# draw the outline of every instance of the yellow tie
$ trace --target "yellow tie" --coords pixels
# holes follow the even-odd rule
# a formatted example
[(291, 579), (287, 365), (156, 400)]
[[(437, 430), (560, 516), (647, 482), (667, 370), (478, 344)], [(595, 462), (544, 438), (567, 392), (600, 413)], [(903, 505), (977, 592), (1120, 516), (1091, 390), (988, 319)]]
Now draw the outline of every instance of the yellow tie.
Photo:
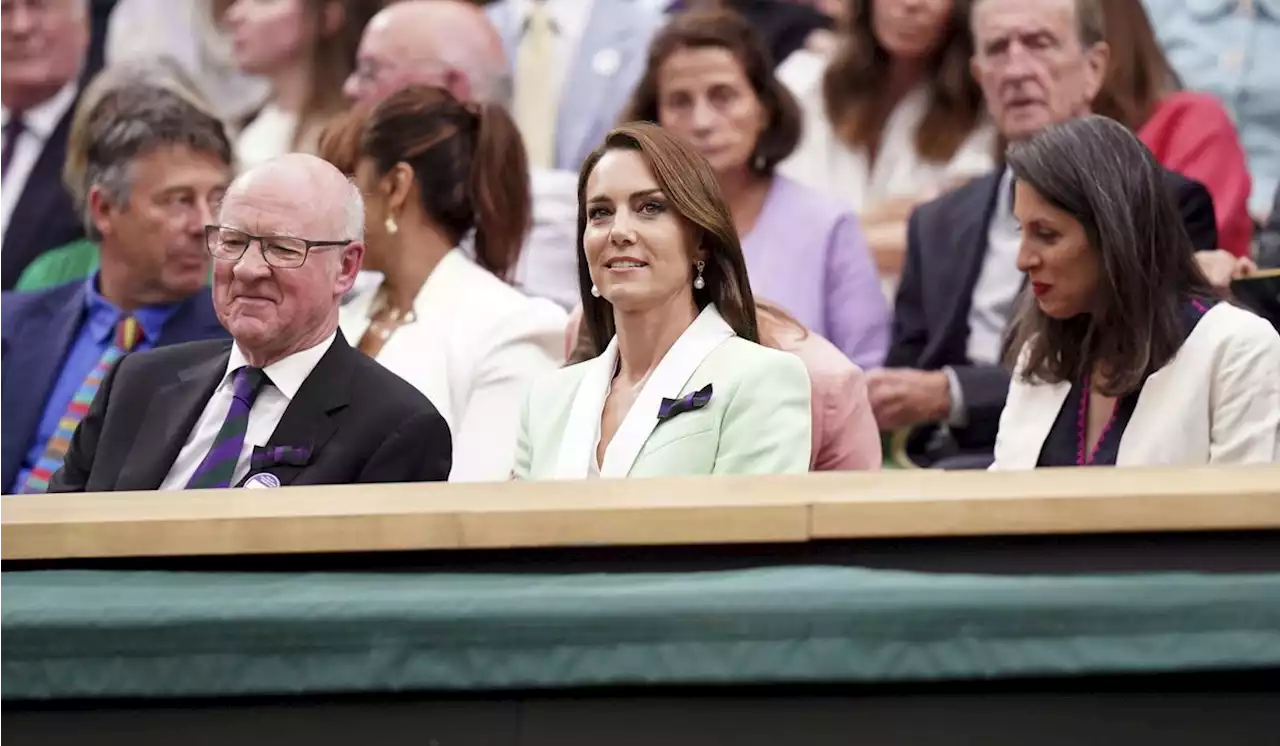
[(554, 32), (551, 15), (544, 0), (536, 0), (530, 4), (530, 9), (517, 52), (515, 91), (515, 114), (532, 167), (552, 168), (555, 160), (555, 125), (557, 101), (554, 83)]

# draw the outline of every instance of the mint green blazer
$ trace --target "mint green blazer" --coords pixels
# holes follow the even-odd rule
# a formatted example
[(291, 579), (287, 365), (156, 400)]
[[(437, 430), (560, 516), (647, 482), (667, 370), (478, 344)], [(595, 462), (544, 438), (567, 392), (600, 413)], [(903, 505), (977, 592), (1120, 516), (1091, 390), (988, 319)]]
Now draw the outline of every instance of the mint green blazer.
[[(678, 340), (650, 376), (609, 445), (598, 471), (601, 478), (646, 477), (690, 475), (801, 473), (809, 471), (812, 427), (810, 380), (802, 361), (792, 354), (759, 346), (736, 336), (710, 305)], [(533, 385), (521, 412), (514, 476), (520, 479), (576, 479), (592, 477), (601, 413), (618, 362), (616, 337), (600, 357), (557, 371)], [(711, 398), (700, 408), (686, 407), (676, 415), (660, 419), (664, 399), (679, 400), (711, 385)]]

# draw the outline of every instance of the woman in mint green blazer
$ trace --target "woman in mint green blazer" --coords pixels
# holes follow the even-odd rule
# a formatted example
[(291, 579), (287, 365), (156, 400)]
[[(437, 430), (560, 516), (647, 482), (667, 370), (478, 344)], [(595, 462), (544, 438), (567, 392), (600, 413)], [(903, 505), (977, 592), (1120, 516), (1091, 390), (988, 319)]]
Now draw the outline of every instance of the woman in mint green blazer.
[(579, 179), (579, 281), (586, 329), (599, 357), (557, 371), (531, 388), (522, 410), (514, 476), (520, 479), (562, 479), (721, 474), (803, 473), (809, 469), (811, 442), (810, 382), (803, 363), (794, 355), (758, 345), (755, 306), (736, 229), (710, 166), (699, 153), (653, 124), (634, 123), (616, 128), (585, 161)]

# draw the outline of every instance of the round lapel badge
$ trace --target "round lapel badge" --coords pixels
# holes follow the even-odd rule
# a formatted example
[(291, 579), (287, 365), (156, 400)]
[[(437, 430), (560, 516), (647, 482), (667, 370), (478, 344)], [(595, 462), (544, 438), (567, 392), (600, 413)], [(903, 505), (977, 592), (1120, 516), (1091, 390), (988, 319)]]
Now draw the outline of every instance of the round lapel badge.
[(620, 55), (616, 49), (608, 48), (600, 51), (593, 57), (592, 66), (596, 73), (602, 76), (611, 76), (617, 72), (620, 66)]
[(246, 482), (244, 486), (247, 489), (262, 489), (277, 488), (282, 485), (278, 477), (270, 473), (263, 472), (251, 476)]

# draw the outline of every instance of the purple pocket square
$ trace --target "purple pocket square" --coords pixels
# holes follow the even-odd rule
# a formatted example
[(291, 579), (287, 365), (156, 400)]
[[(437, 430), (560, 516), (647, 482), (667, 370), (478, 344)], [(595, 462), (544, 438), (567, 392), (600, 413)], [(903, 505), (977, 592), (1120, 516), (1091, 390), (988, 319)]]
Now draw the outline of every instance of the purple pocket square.
[(710, 383), (701, 389), (678, 399), (662, 398), (658, 416), (659, 422), (664, 422), (673, 418), (682, 413), (697, 410), (709, 403), (712, 397), (712, 384)]
[(279, 465), (296, 466), (306, 466), (310, 461), (312, 454), (311, 446), (269, 446), (267, 447), (254, 447), (251, 459), (251, 470), (257, 470)]

